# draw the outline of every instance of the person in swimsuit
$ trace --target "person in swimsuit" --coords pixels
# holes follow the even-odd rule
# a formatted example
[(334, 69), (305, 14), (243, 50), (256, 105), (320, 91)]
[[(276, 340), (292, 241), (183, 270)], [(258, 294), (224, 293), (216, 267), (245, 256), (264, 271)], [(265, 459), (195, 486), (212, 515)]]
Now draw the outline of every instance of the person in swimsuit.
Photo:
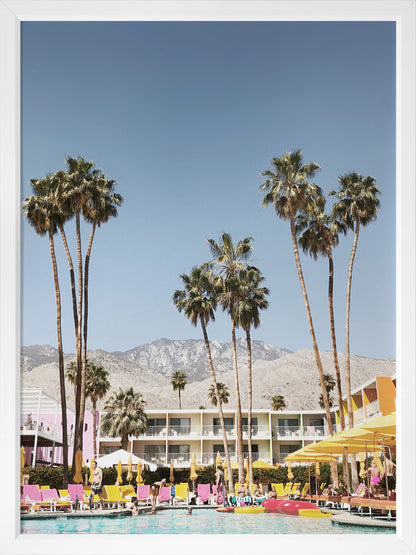
[(370, 467), (368, 468), (368, 472), (370, 479), (370, 491), (371, 495), (375, 496), (379, 494), (380, 490), (381, 482), (380, 470), (379, 470), (375, 461), (373, 460), (371, 463)]
[(98, 494), (100, 501), (100, 505), (102, 510), (104, 508), (102, 494), (102, 470), (98, 466), (97, 462), (94, 459), (93, 464), (93, 470), (91, 488), (91, 493), (89, 501), (90, 510), (92, 511), (92, 502), (94, 494)]
[(153, 483), (150, 489), (150, 495), (152, 503), (152, 507), (155, 507), (157, 503), (157, 498), (159, 494), (160, 490), (160, 488), (165, 486), (166, 482), (166, 478), (161, 480)]
[(385, 457), (385, 466), (387, 479), (388, 491), (388, 497), (390, 498), (393, 492), (395, 492), (396, 482), (395, 478), (394, 473), (396, 466), (393, 462), (389, 457), (389, 451), (386, 446), (384, 453)]
[(268, 497), (270, 499), (277, 499), (277, 493), (275, 487), (276, 486), (272, 486), (272, 488), (269, 492)]
[(217, 494), (217, 498), (216, 502), (218, 502), (219, 493), (220, 495), (221, 493), (223, 504), (223, 506), (226, 506), (225, 491), (225, 482), (223, 468), (220, 464), (217, 469), (216, 478)]

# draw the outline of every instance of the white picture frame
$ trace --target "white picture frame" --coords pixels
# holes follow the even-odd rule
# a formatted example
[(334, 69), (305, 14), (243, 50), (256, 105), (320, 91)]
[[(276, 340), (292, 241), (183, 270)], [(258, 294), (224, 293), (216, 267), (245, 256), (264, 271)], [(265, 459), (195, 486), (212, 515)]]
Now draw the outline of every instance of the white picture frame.
[[(416, 366), (415, 347), (415, 253), (415, 68), (416, 0), (379, 1), (375, 0), (290, 1), (272, 0), (164, 0), (143, 1), (139, 0), (0, 0), (0, 214), (1, 218), (0, 299), (0, 373), (1, 456), (0, 461), (0, 553), (62, 554), (73, 553), (105, 554), (130, 553), (211, 553), (268, 551), (293, 554), (306, 552), (311, 555), (345, 550), (356, 555), (375, 553), (411, 554), (416, 552), (416, 521), (414, 492), (415, 464), (415, 370)], [(397, 314), (398, 483), (399, 491), (397, 533), (393, 535), (373, 535), (361, 534), (345, 536), (345, 547), (340, 545), (343, 535), (311, 536), (217, 536), (203, 542), (204, 536), (187, 536), (93, 535), (69, 534), (64, 536), (19, 534), (19, 461), (20, 319), (20, 22), (25, 21), (73, 21), (196, 20), (249, 21), (274, 20), (291, 21), (300, 19), (307, 21), (395, 21), (397, 30)]]

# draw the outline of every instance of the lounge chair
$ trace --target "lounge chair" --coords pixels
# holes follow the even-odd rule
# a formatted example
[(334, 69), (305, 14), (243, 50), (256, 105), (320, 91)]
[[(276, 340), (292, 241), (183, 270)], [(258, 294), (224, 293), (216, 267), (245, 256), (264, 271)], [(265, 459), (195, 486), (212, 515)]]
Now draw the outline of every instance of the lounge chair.
[(157, 503), (160, 504), (166, 502), (171, 505), (171, 487), (167, 486), (164, 486), (160, 488), (158, 497), (157, 498)]
[(292, 487), (291, 491), (289, 495), (289, 497), (293, 497), (301, 495), (300, 494), (300, 487), (301, 483), (300, 482), (298, 483), (294, 483)]
[(136, 492), (133, 486), (131, 485), (121, 485), (119, 487), (122, 498), (128, 500), (126, 501), (130, 501), (132, 497), (136, 497)]
[(110, 505), (114, 506), (118, 509), (125, 505), (128, 500), (122, 497), (120, 490), (118, 485), (107, 485), (103, 487), (103, 502)]
[(197, 487), (197, 495), (201, 503), (206, 503), (210, 501), (211, 499), (210, 484), (198, 484)]
[(76, 510), (79, 506), (81, 510), (90, 505), (84, 493), (83, 484), (68, 484), (68, 493), (73, 504), (73, 509)]
[(283, 498), (285, 497), (285, 493), (283, 483), (271, 483), (271, 487), (274, 487), (277, 493), (278, 498)]
[(69, 500), (67, 501), (61, 500), (58, 496), (57, 490), (53, 488), (49, 489), (44, 488), (40, 490), (41, 495), (43, 503), (51, 503), (52, 507), (51, 507), (53, 511), (60, 510), (72, 510), (72, 504)]
[(292, 482), (287, 482), (285, 485), (284, 490), (284, 495), (288, 497), (291, 492), (293, 484)]
[(24, 485), (23, 488), (22, 497), (21, 501), (31, 506), (31, 511), (52, 510), (52, 503), (43, 501), (41, 494), (41, 491), (37, 485)]
[(148, 485), (138, 485), (137, 490), (137, 500), (140, 502), (145, 502), (146, 505), (151, 503), (150, 496), (150, 486)]
[(188, 498), (189, 490), (188, 483), (180, 483), (175, 486), (175, 495), (173, 499), (173, 504), (180, 503), (186, 503), (188, 502)]
[(299, 496), (301, 500), (306, 499), (308, 496), (309, 498), (309, 482), (306, 482), (303, 487), (300, 493), (300, 496)]

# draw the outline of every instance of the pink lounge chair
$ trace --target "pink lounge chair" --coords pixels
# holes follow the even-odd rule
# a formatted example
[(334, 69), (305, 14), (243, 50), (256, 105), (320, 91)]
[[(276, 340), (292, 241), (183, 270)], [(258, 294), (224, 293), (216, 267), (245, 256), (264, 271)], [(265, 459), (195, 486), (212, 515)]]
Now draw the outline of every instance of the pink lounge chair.
[(143, 501), (147, 504), (150, 503), (150, 486), (148, 485), (139, 485), (137, 489), (137, 500), (139, 501)]
[(197, 496), (199, 497), (200, 501), (204, 503), (210, 500), (211, 498), (210, 488), (210, 484), (198, 484), (197, 489)]
[(75, 508), (77, 501), (82, 511), (84, 506), (89, 504), (88, 500), (84, 495), (83, 484), (68, 484), (68, 492), (72, 503), (74, 508)]
[(62, 500), (58, 497), (57, 490), (53, 488), (49, 489), (41, 489), (40, 491), (43, 502), (48, 502), (52, 504), (52, 510), (60, 509), (64, 510), (73, 508), (71, 502)]
[(171, 501), (171, 487), (169, 486), (165, 486), (160, 488), (159, 494), (157, 499), (158, 503), (159, 504), (163, 502), (168, 502), (170, 505)]
[(33, 511), (34, 510), (47, 509), (52, 510), (52, 503), (43, 501), (41, 493), (37, 485), (23, 485), (23, 499), (20, 499), (30, 504)]

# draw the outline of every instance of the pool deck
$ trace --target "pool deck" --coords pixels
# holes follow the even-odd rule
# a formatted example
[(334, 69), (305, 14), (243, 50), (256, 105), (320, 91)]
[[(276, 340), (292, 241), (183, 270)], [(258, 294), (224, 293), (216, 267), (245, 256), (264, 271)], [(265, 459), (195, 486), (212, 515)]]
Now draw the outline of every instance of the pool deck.
[[(106, 517), (110, 518), (123, 517), (127, 517), (131, 515), (131, 511), (126, 509), (99, 509), (91, 511), (87, 509), (78, 511), (66, 512), (58, 511), (54, 512), (48, 511), (24, 514), (20, 515), (22, 520), (36, 520), (60, 518), (97, 518)], [(350, 526), (371, 527), (396, 529), (396, 522), (385, 519), (371, 518), (368, 516), (359, 516), (345, 511), (333, 509), (320, 508), (322, 512), (328, 513), (332, 515), (330, 519), (333, 524), (339, 526)], [(156, 511), (173, 510), (183, 510), (189, 507), (193, 510), (212, 510), (219, 507), (216, 505), (191, 505), (179, 504), (174, 506), (166, 505), (160, 505), (156, 507)], [(152, 510), (150, 506), (142, 506), (138, 508), (140, 514), (148, 513)]]

